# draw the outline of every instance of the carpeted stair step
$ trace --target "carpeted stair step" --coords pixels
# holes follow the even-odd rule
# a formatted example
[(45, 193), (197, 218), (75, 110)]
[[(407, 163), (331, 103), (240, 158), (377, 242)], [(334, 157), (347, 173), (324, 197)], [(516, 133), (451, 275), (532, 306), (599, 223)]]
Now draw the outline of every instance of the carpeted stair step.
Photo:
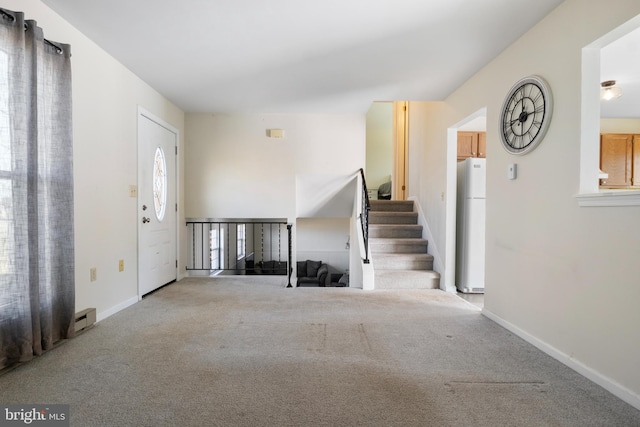
[(424, 253), (416, 254), (385, 254), (381, 253), (375, 255), (375, 271), (384, 270), (433, 270), (434, 257), (432, 255)]
[(369, 211), (369, 224), (417, 224), (418, 214), (414, 212), (399, 212), (377, 211)]
[(408, 238), (371, 238), (369, 242), (371, 252), (375, 254), (382, 253), (426, 253), (427, 251), (428, 241), (424, 239)]
[(408, 212), (412, 212), (414, 207), (413, 201), (406, 201), (384, 200), (370, 200), (371, 207), (371, 211), (377, 211)]
[(422, 238), (422, 226), (415, 224), (370, 224), (369, 229), (369, 238)]
[(439, 289), (440, 274), (434, 271), (428, 270), (375, 270), (375, 289)]
[(422, 226), (418, 224), (418, 213), (414, 211), (414, 205), (413, 201), (372, 200), (369, 215), (369, 245), (372, 255), (372, 260), (374, 268), (374, 289), (438, 289), (440, 284), (440, 274), (433, 271), (434, 257), (427, 253), (428, 241), (422, 238)]

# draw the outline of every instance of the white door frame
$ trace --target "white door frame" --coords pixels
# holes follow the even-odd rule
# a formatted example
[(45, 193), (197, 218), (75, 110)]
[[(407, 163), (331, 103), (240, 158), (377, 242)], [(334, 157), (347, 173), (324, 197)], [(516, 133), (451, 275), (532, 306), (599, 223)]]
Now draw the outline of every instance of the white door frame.
[(408, 135), (409, 101), (395, 101), (393, 104), (393, 147), (394, 153), (392, 187), (392, 200), (406, 200), (408, 193), (408, 178), (409, 174), (408, 167)]
[(455, 284), (456, 264), (456, 238), (457, 216), (457, 136), (458, 128), (480, 117), (486, 117), (486, 108), (482, 108), (447, 129), (446, 179), (446, 189), (445, 240), (446, 238), (445, 246), (446, 250), (444, 271), (443, 278), (441, 280), (440, 288), (450, 293), (456, 293), (457, 289)]
[[(179, 146), (179, 130), (161, 118), (155, 115), (141, 106), (137, 107), (137, 119), (136, 124), (138, 129), (137, 138), (137, 152), (139, 152), (139, 124), (141, 119), (145, 118), (161, 126), (175, 135), (175, 146), (177, 151)], [(141, 223), (138, 213), (140, 202), (138, 194), (136, 202), (137, 260), (137, 286), (138, 300), (142, 299), (140, 284), (140, 251), (141, 249), (139, 240)], [(179, 174), (180, 173), (178, 157), (176, 151), (175, 162), (175, 189), (176, 203), (179, 207)], [(180, 255), (179, 244), (180, 236), (178, 224), (179, 222), (179, 213), (181, 209), (178, 207), (175, 221), (176, 235), (176, 256), (179, 265)], [(176, 280), (179, 280), (179, 269), (176, 265)], [(139, 158), (136, 162), (136, 168), (138, 166)], [(141, 186), (137, 181), (137, 189)], [(139, 171), (136, 179), (139, 180)]]

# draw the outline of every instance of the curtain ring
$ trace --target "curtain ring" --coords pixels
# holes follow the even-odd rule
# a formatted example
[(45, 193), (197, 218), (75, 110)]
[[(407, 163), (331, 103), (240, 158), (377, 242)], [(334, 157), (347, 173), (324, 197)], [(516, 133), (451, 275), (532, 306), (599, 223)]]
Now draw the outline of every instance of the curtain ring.
[[(64, 53), (63, 49), (56, 44), (45, 38), (46, 39), (43, 39), (45, 44), (50, 46), (54, 48), (55, 49), (57, 54), (62, 54)], [(25, 20), (24, 26), (24, 30), (27, 31), (29, 28), (28, 24)], [(4, 17), (5, 13), (1, 8), (0, 12), (2, 12)], [(6, 15), (9, 16), (14, 20), (16, 19), (12, 16), (10, 15)]]
[(0, 13), (4, 19), (8, 19), (12, 22), (15, 22), (16, 18), (11, 14), (7, 12), (3, 9), (0, 9)]
[(48, 40), (49, 39), (44, 39), (44, 43), (54, 48), (55, 49), (57, 54), (63, 54), (63, 49), (54, 43)]

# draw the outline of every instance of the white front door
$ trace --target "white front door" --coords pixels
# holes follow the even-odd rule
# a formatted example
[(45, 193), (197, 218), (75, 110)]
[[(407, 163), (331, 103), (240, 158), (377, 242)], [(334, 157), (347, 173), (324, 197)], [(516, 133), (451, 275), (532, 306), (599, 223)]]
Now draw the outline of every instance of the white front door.
[(138, 115), (138, 265), (138, 293), (140, 297), (166, 284), (176, 280), (177, 276), (177, 234), (176, 162), (177, 130), (146, 112), (140, 111)]

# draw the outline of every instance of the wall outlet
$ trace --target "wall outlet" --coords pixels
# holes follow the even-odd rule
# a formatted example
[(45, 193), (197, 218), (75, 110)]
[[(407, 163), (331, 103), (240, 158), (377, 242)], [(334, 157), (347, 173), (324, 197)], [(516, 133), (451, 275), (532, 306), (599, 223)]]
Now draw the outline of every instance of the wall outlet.
[(119, 272), (123, 272), (124, 270), (124, 260), (120, 259), (122, 260), (119, 260)]
[(90, 281), (92, 282), (97, 280), (97, 268), (91, 268), (90, 271)]
[(135, 185), (129, 185), (129, 196), (134, 198), (137, 197), (137, 186)]

